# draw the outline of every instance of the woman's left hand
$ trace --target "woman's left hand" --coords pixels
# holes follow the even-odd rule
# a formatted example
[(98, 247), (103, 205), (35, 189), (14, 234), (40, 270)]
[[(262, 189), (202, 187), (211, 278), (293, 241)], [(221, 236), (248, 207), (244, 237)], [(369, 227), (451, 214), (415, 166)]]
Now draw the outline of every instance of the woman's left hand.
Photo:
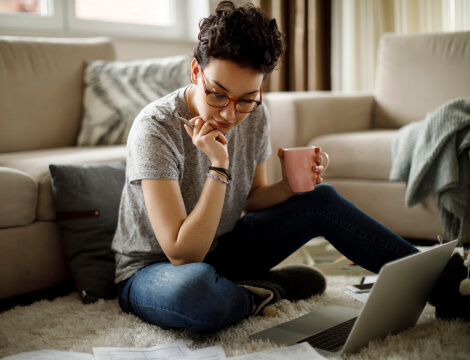
[(316, 183), (319, 184), (323, 182), (323, 178), (318, 174), (321, 173), (324, 169), (323, 165), (322, 167), (323, 161), (323, 159), (321, 155), (320, 156), (321, 149), (320, 147), (316, 147), (315, 150), (316, 155), (315, 156), (315, 163), (318, 165), (314, 165), (312, 169), (312, 171), (316, 173), (317, 175), (316, 179)]

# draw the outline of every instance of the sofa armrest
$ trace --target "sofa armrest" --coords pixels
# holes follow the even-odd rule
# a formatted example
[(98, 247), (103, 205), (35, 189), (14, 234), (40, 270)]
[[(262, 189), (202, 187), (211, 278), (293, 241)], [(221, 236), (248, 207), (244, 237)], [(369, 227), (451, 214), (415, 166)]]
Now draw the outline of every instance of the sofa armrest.
[(280, 178), (280, 169), (277, 154), (277, 148), (305, 146), (312, 138), (329, 133), (367, 130), (371, 128), (374, 99), (373, 92), (360, 92), (353, 94), (313, 91), (307, 92), (274, 92), (264, 94), (263, 99), (269, 111), (271, 124), (271, 142), (274, 153), (268, 161), (268, 179), (270, 183)]
[(30, 225), (36, 218), (36, 210), (38, 202), (38, 183), (30, 174), (16, 169), (0, 166), (0, 228), (9, 228)]

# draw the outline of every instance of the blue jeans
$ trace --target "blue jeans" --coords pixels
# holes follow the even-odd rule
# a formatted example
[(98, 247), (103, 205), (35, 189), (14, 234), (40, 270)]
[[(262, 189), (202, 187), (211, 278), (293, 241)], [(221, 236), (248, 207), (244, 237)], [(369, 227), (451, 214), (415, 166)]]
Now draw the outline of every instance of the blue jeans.
[(265, 210), (248, 213), (240, 219), (232, 232), (220, 236), (218, 246), (205, 257), (204, 262), (175, 266), (168, 262), (156, 263), (139, 270), (130, 278), (120, 283), (118, 289), (120, 304), (124, 311), (132, 313), (145, 321), (166, 328), (185, 328), (194, 333), (204, 333), (222, 328), (250, 315), (253, 305), (251, 293), (234, 282), (238, 280), (251, 278), (272, 268), (314, 237), (323, 236), (339, 251), (349, 259), (376, 274), (385, 263), (418, 252), (416, 248), (361, 211), (343, 197), (329, 184), (317, 185), (314, 191), (298, 194), (281, 204)]

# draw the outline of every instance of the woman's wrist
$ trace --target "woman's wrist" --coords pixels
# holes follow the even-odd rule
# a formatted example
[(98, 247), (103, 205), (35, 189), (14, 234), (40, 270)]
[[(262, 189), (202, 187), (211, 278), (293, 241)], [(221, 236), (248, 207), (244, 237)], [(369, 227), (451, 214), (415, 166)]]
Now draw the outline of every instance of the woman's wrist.
[(231, 175), (228, 169), (229, 168), (210, 165), (207, 174), (207, 176), (211, 178), (219, 181), (223, 183), (227, 186), (227, 190), (230, 191), (231, 189)]
[(226, 161), (211, 161), (211, 162), (210, 166), (212, 167), (228, 169), (229, 167), (229, 162), (228, 160)]
[(291, 189), (287, 179), (283, 178), (279, 181), (279, 182), (285, 194), (289, 197), (293, 196), (297, 193), (295, 191), (294, 193)]
[(225, 185), (226, 185), (228, 193), (229, 192), (231, 191), (231, 184), (230, 179), (224, 178), (225, 177), (220, 177), (219, 173), (216, 173), (217, 175), (212, 174), (213, 170), (209, 170), (206, 175), (210, 178), (216, 180)]

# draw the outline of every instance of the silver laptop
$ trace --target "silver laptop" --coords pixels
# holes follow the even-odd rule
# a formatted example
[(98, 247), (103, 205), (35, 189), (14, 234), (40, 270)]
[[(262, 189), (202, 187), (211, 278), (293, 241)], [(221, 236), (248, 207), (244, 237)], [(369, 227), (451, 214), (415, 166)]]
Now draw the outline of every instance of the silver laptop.
[(448, 261), (458, 241), (454, 240), (443, 245), (439, 245), (427, 250), (389, 263), (383, 266), (366, 302), (361, 310), (337, 306), (329, 306), (257, 333), (250, 335), (251, 339), (269, 340), (275, 343), (290, 345), (306, 341), (320, 353), (326, 355), (349, 353), (356, 353), (371, 340), (384, 337), (389, 334), (393, 334), (412, 326), (417, 322), (426, 304), (433, 287)]

